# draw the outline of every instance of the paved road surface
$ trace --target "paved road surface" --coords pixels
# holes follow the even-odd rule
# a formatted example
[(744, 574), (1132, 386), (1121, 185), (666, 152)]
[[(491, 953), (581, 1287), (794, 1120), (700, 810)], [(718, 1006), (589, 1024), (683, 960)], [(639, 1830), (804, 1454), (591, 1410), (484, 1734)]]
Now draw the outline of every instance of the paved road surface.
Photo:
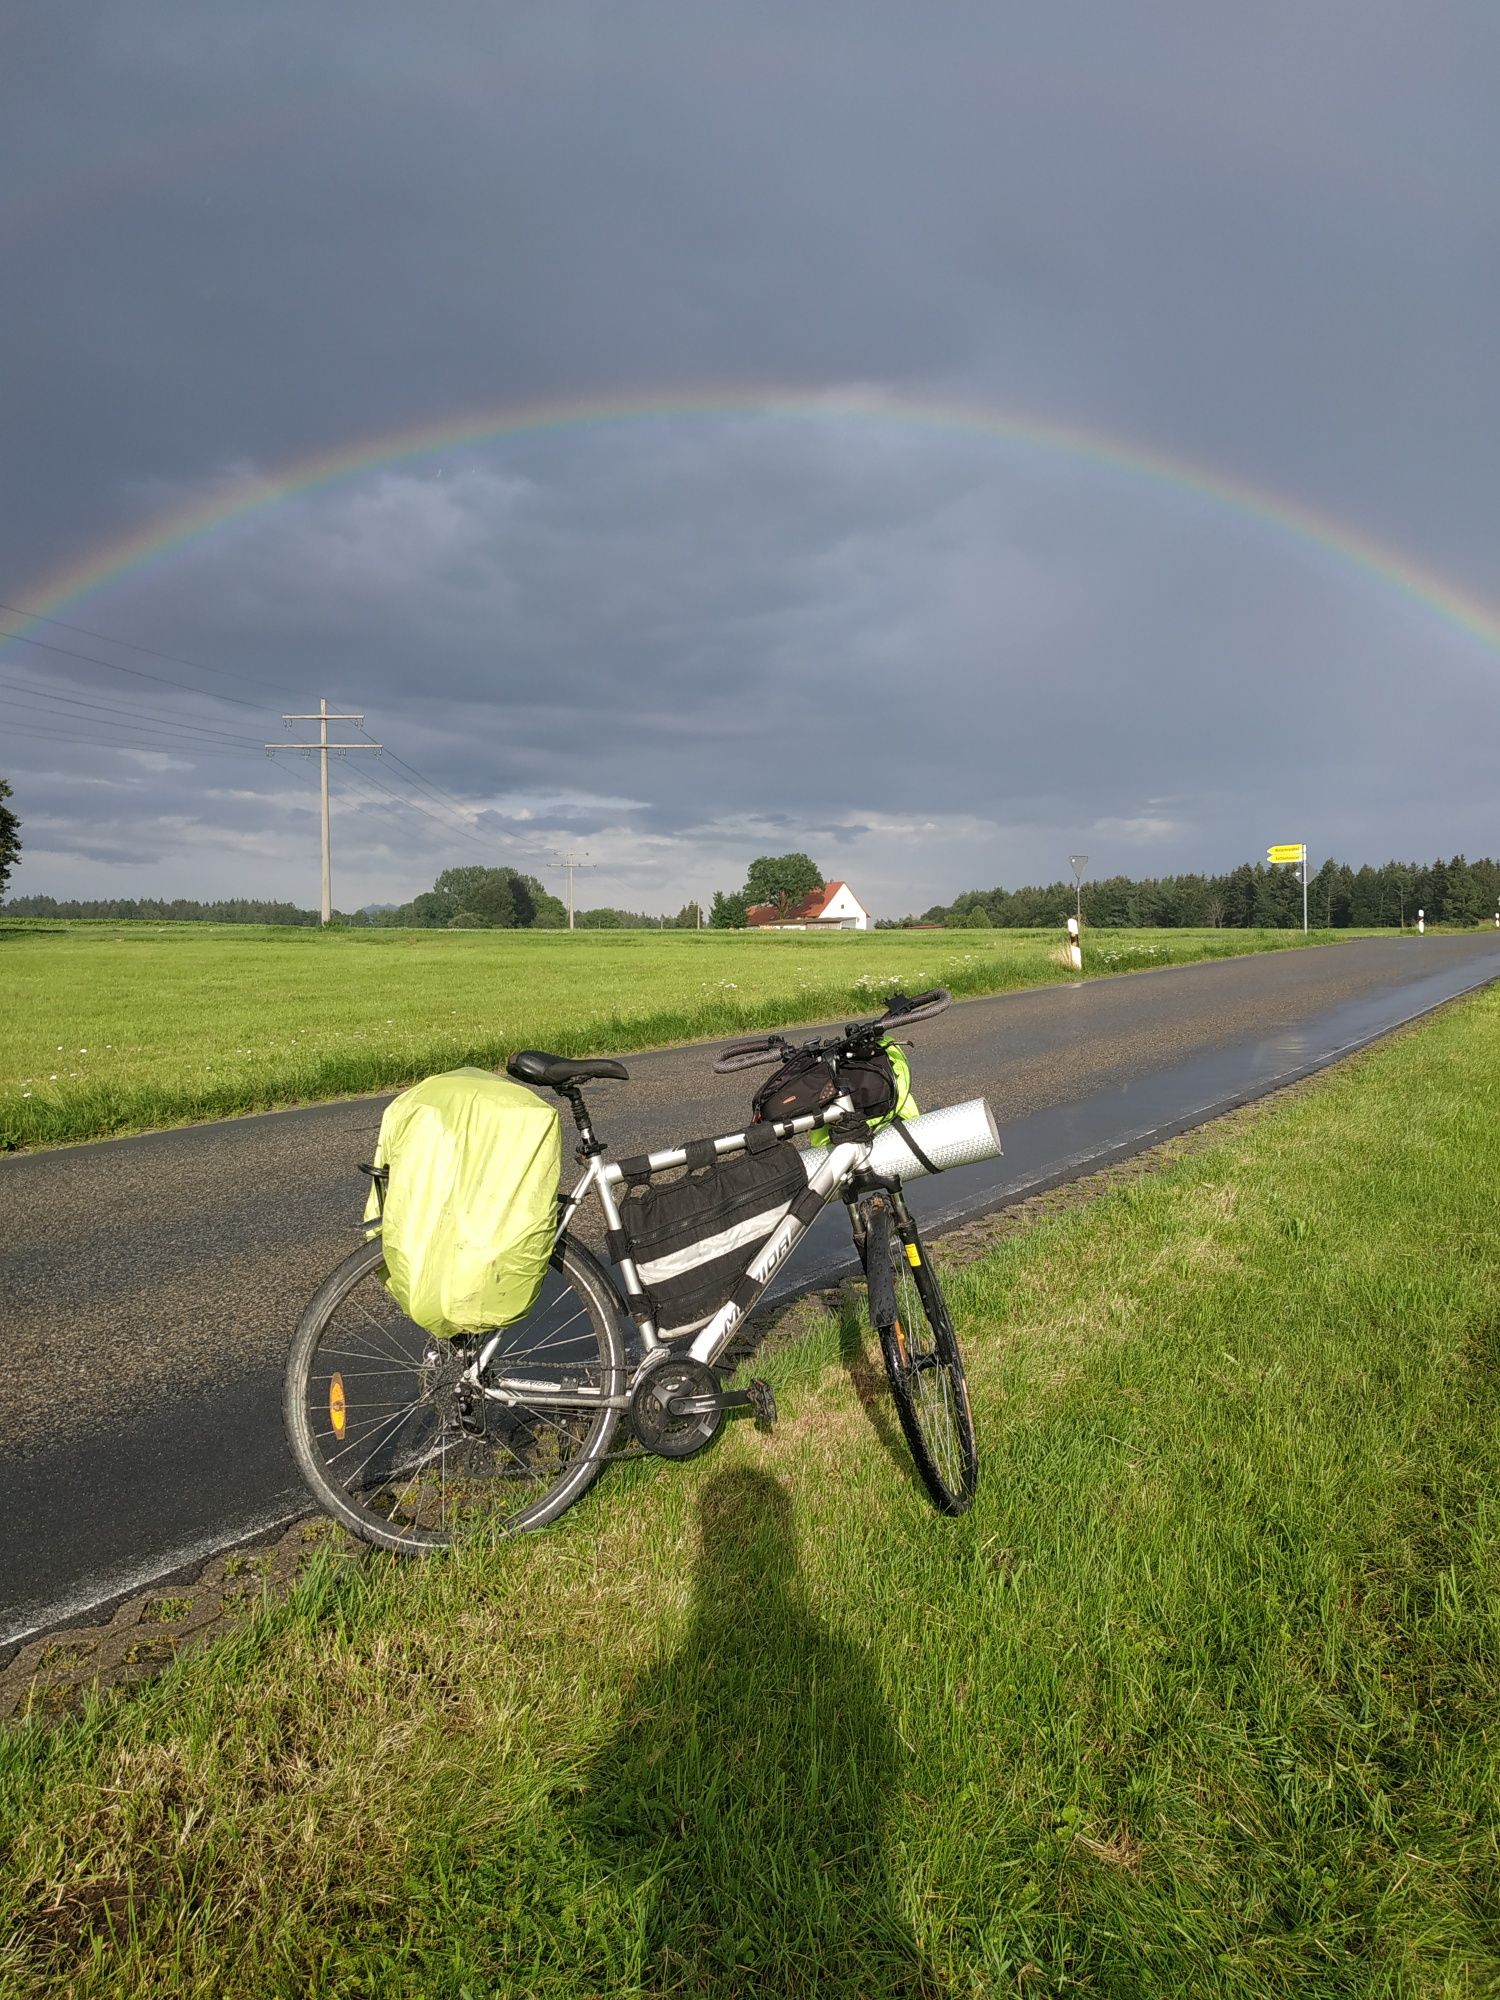
[[(4, 1335), (0, 1347), (0, 1433), (11, 1527), (0, 1550), (0, 1643), (88, 1609), (288, 1514), (302, 1498), (279, 1435), (278, 1376), (300, 1303), (356, 1241), (364, 1184), (354, 1168), (372, 1152), (383, 1096), (50, 1152), (2, 1162)], [(1467, 987), (1500, 976), (1500, 937), (1386, 938), (969, 1001), (914, 1031), (916, 1089), (924, 1104), (988, 1095), (1008, 1142), (1006, 1167), (923, 1185), (931, 1212), (991, 1207), (1016, 1189), (1185, 1123)], [(620, 1154), (737, 1125), (757, 1077), (714, 1077), (703, 1047), (630, 1056), (631, 1083), (598, 1085), (590, 1094), (598, 1125)]]

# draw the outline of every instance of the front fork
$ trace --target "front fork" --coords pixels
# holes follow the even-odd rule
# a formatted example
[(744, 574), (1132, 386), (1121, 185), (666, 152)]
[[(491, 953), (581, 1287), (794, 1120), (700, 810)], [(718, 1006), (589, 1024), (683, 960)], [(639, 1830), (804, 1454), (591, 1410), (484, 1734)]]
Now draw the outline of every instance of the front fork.
[(898, 1318), (891, 1251), (892, 1233), (897, 1232), (902, 1241), (910, 1224), (910, 1216), (900, 1186), (881, 1186), (858, 1194), (847, 1203), (854, 1240), (865, 1273), (871, 1320), (876, 1330), (896, 1326)]

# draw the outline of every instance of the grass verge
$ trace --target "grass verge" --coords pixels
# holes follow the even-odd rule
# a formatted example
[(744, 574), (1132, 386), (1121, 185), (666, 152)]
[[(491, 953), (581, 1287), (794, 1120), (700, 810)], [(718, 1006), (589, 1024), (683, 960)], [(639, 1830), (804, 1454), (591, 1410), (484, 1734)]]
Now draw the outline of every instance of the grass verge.
[[(540, 1046), (565, 1054), (614, 1053), (877, 1009), (888, 990), (943, 985), (964, 996), (1066, 979), (1053, 931), (807, 934), (329, 931), (282, 927), (106, 924), (8, 920), (0, 931), (0, 1152), (75, 1141), (400, 1086), (432, 1071), (468, 1062), (497, 1066), (517, 1047)], [(1087, 953), (1091, 975), (1304, 945), (1297, 932), (1100, 932)]]
[(285, 1605), (127, 1701), (0, 1734), (0, 1976), (17, 1994), (734, 1994), (1483, 1995), (1500, 1988), (1500, 1613), (1500, 1255), (1493, 1201), (1500, 1170), (1500, 996), (1489, 992), (1339, 1069), (1239, 1132), (1002, 1246), (949, 1281), (969, 1360), (985, 1464), (980, 1500), (961, 1523), (938, 1520), (916, 1491), (854, 1310), (771, 1359), (784, 1417), (770, 1439), (736, 1426), (699, 1462), (615, 1473), (553, 1532), (486, 1558), (310, 1571)]

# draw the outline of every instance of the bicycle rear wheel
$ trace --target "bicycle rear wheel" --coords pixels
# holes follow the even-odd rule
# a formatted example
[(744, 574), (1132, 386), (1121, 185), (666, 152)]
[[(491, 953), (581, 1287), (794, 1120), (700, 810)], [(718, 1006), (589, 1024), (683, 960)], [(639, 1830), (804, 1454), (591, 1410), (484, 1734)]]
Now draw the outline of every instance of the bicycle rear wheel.
[(338, 1265), (311, 1300), (294, 1335), (284, 1383), (284, 1418), (291, 1449), (319, 1505), (361, 1538), (402, 1553), (425, 1553), (470, 1538), (490, 1537), (543, 1526), (579, 1498), (601, 1469), (620, 1414), (585, 1400), (623, 1393), (624, 1358), (612, 1288), (590, 1252), (566, 1237), (559, 1244), (537, 1302), (525, 1319), (505, 1329), (480, 1386), (517, 1376), (532, 1390), (581, 1394), (578, 1408), (487, 1398), (465, 1380), (466, 1370), (492, 1334), (437, 1340), (407, 1318), (385, 1287), (382, 1249), (378, 1236)]
[[(900, 1223), (894, 1222), (889, 1204), (871, 1204), (864, 1253), (872, 1313), (900, 1422), (920, 1477), (936, 1507), (947, 1516), (962, 1514), (973, 1503), (978, 1481), (977, 1449), (965, 1374), (957, 1339), (938, 1277), (915, 1224), (903, 1208)], [(888, 1284), (877, 1274), (889, 1272)]]

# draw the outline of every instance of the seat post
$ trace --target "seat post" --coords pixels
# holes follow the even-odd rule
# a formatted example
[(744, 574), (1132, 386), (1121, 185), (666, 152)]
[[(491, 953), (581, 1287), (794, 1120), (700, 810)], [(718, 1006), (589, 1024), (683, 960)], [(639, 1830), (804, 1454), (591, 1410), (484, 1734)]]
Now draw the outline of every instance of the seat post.
[(568, 1100), (572, 1110), (574, 1122), (580, 1136), (580, 1156), (585, 1157), (595, 1157), (605, 1152), (605, 1145), (595, 1136), (580, 1086), (576, 1082), (554, 1087)]

